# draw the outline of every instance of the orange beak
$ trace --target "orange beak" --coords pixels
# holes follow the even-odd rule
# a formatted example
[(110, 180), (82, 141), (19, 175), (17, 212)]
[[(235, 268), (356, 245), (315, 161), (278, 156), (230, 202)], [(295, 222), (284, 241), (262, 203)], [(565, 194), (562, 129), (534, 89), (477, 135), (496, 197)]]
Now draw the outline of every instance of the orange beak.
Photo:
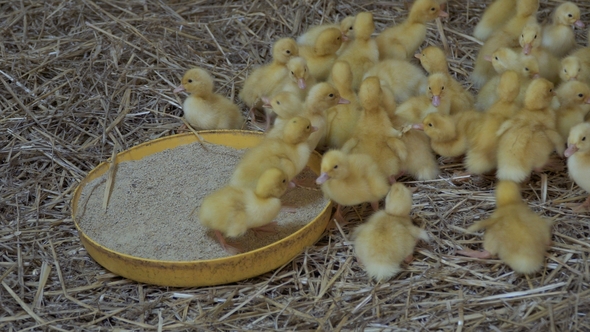
[(180, 85), (173, 90), (173, 93), (178, 93), (186, 90), (184, 86), (182, 84)]

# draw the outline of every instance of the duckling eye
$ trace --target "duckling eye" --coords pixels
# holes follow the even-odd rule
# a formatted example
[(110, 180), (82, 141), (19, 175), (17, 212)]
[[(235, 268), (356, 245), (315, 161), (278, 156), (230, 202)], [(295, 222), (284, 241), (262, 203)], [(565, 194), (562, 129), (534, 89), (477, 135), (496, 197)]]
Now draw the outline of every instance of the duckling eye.
[(352, 25), (349, 29), (349, 30), (353, 30), (353, 29)]
[(535, 34), (534, 39), (538, 38), (537, 37), (537, 34)]
[(284, 179), (283, 178), (282, 183), (286, 183), (286, 180)]
[(564, 73), (567, 73), (567, 69), (564, 69)]
[(444, 90), (445, 88), (446, 87), (442, 86), (441, 90)]
[(428, 124), (429, 127), (433, 127), (433, 124), (431, 123)]
[(328, 95), (331, 99), (332, 98), (334, 97), (334, 94), (332, 93)]
[(574, 16), (571, 14), (566, 15), (570, 18), (571, 18)]
[(289, 54), (292, 52), (290, 50), (286, 50), (286, 53)]
[(495, 60), (499, 61), (499, 59), (496, 55)]
[(337, 169), (338, 167), (338, 165), (336, 165), (332, 168)]
[(550, 89), (549, 91), (550, 93), (553, 92), (553, 89)]
[(431, 87), (428, 87), (429, 91), (431, 90)]
[(436, 9), (435, 7), (432, 7), (430, 10), (434, 12)]
[(295, 72), (291, 71), (291, 74), (294, 75), (294, 73)]
[(579, 96), (577, 97), (583, 98), (584, 95), (581, 93), (577, 95)]
[(523, 68), (526, 70), (524, 71), (529, 71), (529, 68), (527, 67)]
[(276, 101), (277, 105), (280, 105), (281, 104), (280, 101)]
[(189, 78), (188, 83), (192, 83), (193, 81), (194, 80), (190, 79)]
[(586, 137), (584, 137), (583, 136), (582, 141), (585, 141), (586, 139)]

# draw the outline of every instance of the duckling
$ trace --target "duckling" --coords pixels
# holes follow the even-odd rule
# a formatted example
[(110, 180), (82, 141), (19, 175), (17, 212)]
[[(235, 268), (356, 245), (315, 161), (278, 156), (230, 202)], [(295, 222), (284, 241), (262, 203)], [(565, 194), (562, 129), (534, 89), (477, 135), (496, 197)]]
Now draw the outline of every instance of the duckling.
[(316, 82), (314, 77), (310, 75), (310, 72), (305, 59), (301, 57), (293, 57), (287, 62), (288, 75), (288, 79), (284, 80), (282, 85), (278, 91), (285, 91), (293, 93), (299, 97), (301, 101), (305, 100), (312, 86), (314, 86)]
[(503, 47), (497, 50), (492, 54), (491, 61), (494, 68), (498, 74), (490, 79), (480, 90), (476, 98), (476, 102), (475, 106), (477, 110), (485, 111), (491, 107), (498, 99), (497, 88), (501, 78), (498, 76), (508, 70), (513, 71), (518, 74), (518, 78), (521, 85), (520, 92), (515, 102), (520, 105), (524, 100), (525, 92), (532, 79), (538, 76), (539, 70), (539, 66), (535, 57), (525, 56), (512, 49)]
[(275, 167), (281, 169), (287, 176), (290, 181), (303, 170), (307, 163), (312, 151), (307, 142), (309, 136), (318, 129), (313, 127), (310, 120), (303, 117), (297, 116), (290, 119), (288, 123), (284, 126), (282, 137), (267, 137), (258, 145), (252, 148), (245, 153), (235, 169), (229, 182), (231, 186), (242, 187), (253, 189), (256, 187), (259, 178), (267, 169)]
[(524, 26), (519, 42), (522, 48), (523, 54), (528, 56), (532, 56), (536, 58), (538, 62), (540, 71), (540, 76), (549, 80), (555, 84), (559, 84), (559, 76), (560, 60), (550, 52), (544, 49), (541, 43), (541, 26), (535, 22), (531, 22)]
[(356, 94), (352, 89), (352, 72), (348, 63), (343, 61), (336, 61), (332, 69), (331, 80), (343, 98), (351, 102), (348, 104), (340, 104), (333, 106), (327, 110), (327, 130), (325, 139), (323, 143), (326, 146), (332, 148), (341, 148), (347, 140), (351, 137), (357, 122), (360, 117), (362, 110)]
[(271, 99), (264, 97), (262, 98), (265, 108), (270, 108), (277, 115), (272, 128), (267, 132), (267, 136), (272, 137), (282, 137), (284, 126), (290, 119), (303, 113), (303, 103), (300, 99), (299, 96), (291, 92), (284, 91), (278, 93)]
[(577, 81), (569, 81), (559, 86), (557, 90), (557, 97), (560, 103), (560, 107), (557, 111), (557, 129), (560, 134), (565, 140), (568, 138), (571, 128), (576, 125), (583, 122), (586, 115), (589, 113), (590, 109), (588, 104), (590, 104), (590, 87), (585, 83)]
[(448, 93), (451, 100), (451, 107), (450, 105), (451, 114), (454, 114), (465, 111), (472, 110), (474, 105), (475, 99), (472, 94), (468, 91), (455, 79), (449, 73), (447, 60), (443, 50), (441, 48), (433, 46), (429, 46), (420, 53), (415, 54), (415, 57), (418, 58), (422, 66), (429, 74), (438, 73), (442, 73), (447, 76), (448, 86)]
[(369, 155), (363, 154), (347, 154), (339, 150), (330, 150), (324, 154), (321, 164), (321, 175), (316, 179), (316, 183), (321, 186), (324, 195), (338, 204), (337, 210), (334, 217), (340, 222), (346, 223), (341, 213), (341, 205), (350, 206), (360, 204), (366, 202), (370, 202), (374, 209), (378, 209), (378, 201), (386, 195), (389, 189), (388, 179), (375, 162)]
[(406, 101), (410, 98), (416, 96), (426, 93), (428, 84), (427, 77), (419, 67), (405, 60), (388, 59), (379, 62), (374, 66), (365, 74), (365, 78), (371, 76), (376, 76), (387, 85), (392, 92), (397, 103), (402, 103)]
[[(567, 163), (569, 176), (573, 179), (575, 183), (587, 192), (590, 192), (590, 178), (588, 170), (590, 169), (590, 123), (584, 122), (573, 127), (570, 132), (567, 143), (568, 143), (568, 147), (564, 154), (568, 158)], [(576, 211), (586, 210), (590, 209), (590, 195), (581, 205), (573, 210)]]
[(552, 23), (548, 25), (543, 26), (542, 33), (542, 47), (553, 54), (556, 58), (562, 58), (577, 46), (575, 35), (572, 25), (583, 29), (585, 25), (580, 19), (580, 8), (575, 4), (569, 1), (563, 3), (554, 9)]
[(572, 80), (578, 80), (590, 84), (590, 47), (584, 47), (586, 48), (581, 48), (575, 51), (569, 56), (565, 57), (561, 60), (561, 64), (560, 77), (563, 82), (566, 82)]
[(310, 75), (317, 81), (325, 81), (329, 75), (332, 67), (337, 57), (336, 53), (340, 48), (342, 44), (342, 34), (340, 30), (336, 28), (329, 28), (322, 31), (319, 35), (314, 45), (312, 46), (299, 45), (299, 52), (301, 57), (306, 59)]
[(448, 80), (446, 75), (442, 73), (436, 73), (428, 76), (428, 90), (426, 94), (411, 98), (397, 107), (396, 114), (405, 120), (411, 123), (417, 123), (421, 122), (427, 114), (437, 112), (444, 114), (450, 114), (450, 109), (451, 101), (448, 97), (445, 89), (448, 84)]
[(482, 41), (486, 41), (494, 32), (502, 28), (502, 27), (514, 14), (516, 7), (516, 0), (496, 0), (486, 8), (480, 20), (474, 28), (473, 36)]
[(448, 14), (440, 8), (440, 3), (435, 0), (416, 0), (412, 6), (406, 20), (400, 24), (386, 29), (378, 35), (376, 39), (378, 46), (379, 60), (390, 59), (409, 60), (424, 41), (426, 36), (426, 23), (434, 20), (439, 17), (448, 17)]
[[(286, 65), (291, 58), (298, 56), (299, 52), (296, 42), (291, 38), (283, 38), (275, 42), (272, 49), (272, 55), (273, 59), (271, 63), (257, 68), (251, 72), (245, 81), (242, 89), (239, 94), (239, 97), (250, 110), (253, 117), (254, 110), (262, 108), (262, 103), (261, 99), (263, 96), (270, 97), (279, 92), (284, 82), (288, 77), (289, 73)], [(266, 120), (266, 130), (270, 125), (270, 119), (267, 115)]]
[(341, 97), (339, 91), (332, 85), (326, 82), (322, 82), (315, 85), (311, 90), (305, 102), (303, 116), (304, 116), (311, 120), (312, 125), (317, 128), (316, 132), (312, 133), (308, 139), (308, 144), (311, 150), (313, 150), (317, 148), (320, 141), (323, 139), (327, 132), (327, 110), (332, 107), (338, 104), (347, 104), (351, 102)]
[(530, 274), (539, 270), (543, 265), (546, 250), (551, 244), (551, 232), (552, 220), (541, 217), (531, 210), (521, 197), (519, 185), (512, 181), (503, 181), (498, 182), (496, 189), (496, 209), (489, 218), (478, 222), (468, 228), (467, 232), (474, 232), (486, 228), (483, 246), (485, 250), (482, 252), (470, 250), (457, 251), (458, 254), (480, 258), (490, 258), (496, 255), (517, 273)]
[(438, 113), (429, 113), (420, 124), (412, 126), (415, 129), (423, 130), (430, 139), (432, 149), (441, 156), (446, 157), (457, 157), (465, 154), (469, 146), (469, 139), (475, 135), (475, 129), (484, 114), (474, 111), (467, 111), (452, 116)]
[(302, 45), (309, 46), (313, 47), (316, 43), (321, 33), (327, 29), (336, 28), (340, 30), (343, 43), (348, 42), (351, 38), (355, 17), (353, 16), (346, 16), (341, 20), (339, 24), (325, 24), (313, 26), (308, 29), (304, 34), (300, 35), (297, 39), (297, 44)]
[(222, 95), (213, 92), (213, 88), (214, 84), (213, 79), (208, 72), (200, 68), (193, 68), (186, 72), (182, 79), (182, 84), (175, 89), (174, 94), (186, 90), (189, 94), (183, 104), (184, 117), (189, 124), (197, 129), (239, 129), (246, 122), (237, 105)]
[(357, 258), (364, 267), (368, 275), (378, 281), (386, 280), (398, 274), (401, 270), (400, 265), (402, 261), (409, 263), (413, 258), (414, 247), (419, 239), (429, 241), (428, 234), (422, 229), (414, 225), (410, 216), (412, 205), (412, 192), (401, 183), (394, 183), (386, 197), (385, 209), (377, 212), (370, 217), (367, 222), (357, 227), (353, 232), (354, 246)]
[(376, 41), (370, 37), (376, 28), (373, 19), (373, 14), (369, 12), (362, 12), (356, 15), (354, 26), (354, 39), (338, 58), (338, 60), (349, 62), (353, 75), (352, 86), (354, 90), (358, 89), (365, 73), (380, 60)]
[(520, 106), (516, 101), (520, 91), (521, 87), (519, 76), (515, 71), (509, 70), (501, 74), (497, 90), (498, 99), (483, 115), (483, 117), (476, 129), (467, 151), (465, 161), (466, 171), (470, 174), (483, 174), (493, 170), (497, 167), (497, 157), (498, 141), (496, 133), (502, 124), (507, 120), (513, 117), (519, 110)]
[(532, 81), (526, 92), (524, 104), (524, 108), (520, 110), (516, 116), (502, 124), (497, 133), (499, 137), (497, 178), (501, 180), (509, 180), (522, 183), (533, 169), (540, 170), (549, 160), (549, 156), (555, 149), (559, 155), (563, 155), (565, 142), (555, 129), (556, 115), (550, 104), (554, 95), (552, 83), (541, 77)]
[(281, 208), (280, 196), (284, 194), (289, 184), (288, 176), (278, 168), (268, 168), (258, 179), (255, 189), (234, 186), (230, 185), (223, 187), (204, 198), (199, 211), (199, 219), (202, 225), (215, 231), (216, 236), (223, 248), (231, 254), (236, 254), (241, 251), (225, 241), (224, 236), (232, 238), (244, 235), (247, 230), (253, 228), (264, 229), (278, 214)]
[(522, 0), (517, 2), (515, 15), (510, 18), (502, 28), (489, 38), (485, 42), (478, 53), (473, 71), (470, 77), (475, 87), (479, 88), (485, 84), (490, 78), (494, 76), (494, 70), (489, 61), (486, 61), (485, 57), (490, 55), (500, 47), (518, 47), (519, 43), (519, 37), (525, 25), (531, 21), (536, 21), (536, 15), (539, 5), (539, 0)]
[(381, 104), (382, 94), (379, 80), (375, 77), (367, 77), (362, 84), (359, 93), (359, 97), (363, 110), (351, 138), (342, 146), (342, 151), (349, 153), (362, 153), (370, 155), (377, 163), (382, 171), (389, 177), (391, 182), (395, 182), (395, 177), (401, 170), (402, 164), (406, 158), (408, 153), (404, 143), (400, 138), (401, 134), (398, 130), (394, 129), (388, 116)]

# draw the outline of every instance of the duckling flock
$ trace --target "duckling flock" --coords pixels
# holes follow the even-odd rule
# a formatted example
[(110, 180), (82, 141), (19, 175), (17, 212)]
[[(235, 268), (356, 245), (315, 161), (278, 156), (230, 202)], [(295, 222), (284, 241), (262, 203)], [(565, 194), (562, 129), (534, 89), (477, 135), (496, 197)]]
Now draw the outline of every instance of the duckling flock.
[[(578, 6), (566, 1), (555, 9), (551, 23), (542, 26), (537, 22), (538, 0), (497, 0), (488, 7), (474, 30), (474, 36), (484, 42), (477, 56), (471, 80), (480, 93), (474, 96), (449, 74), (445, 52), (431, 45), (418, 52), (426, 37), (426, 23), (448, 15), (436, 0), (416, 0), (403, 23), (385, 29), (374, 38), (375, 26), (372, 13), (365, 11), (344, 19), (338, 24), (314, 26), (296, 39), (284, 38), (273, 43), (272, 62), (251, 71), (238, 96), (248, 108), (251, 121), (255, 121), (256, 110), (264, 114), (266, 135), (261, 144), (247, 151), (233, 173), (229, 185), (206, 197), (199, 211), (200, 222), (214, 231), (221, 244), (231, 253), (240, 252), (224, 239), (242, 235), (249, 229), (269, 231), (281, 207), (280, 196), (291, 187), (299, 184), (296, 176), (304, 169), (313, 150), (324, 151), (320, 175), (316, 181), (326, 196), (338, 204), (334, 219), (345, 223), (340, 207), (369, 202), (376, 211), (367, 222), (357, 227), (353, 234), (356, 255), (369, 276), (381, 280), (399, 273), (401, 261), (410, 262), (416, 241), (429, 239), (426, 232), (413, 224), (410, 215), (413, 193), (396, 179), (404, 173), (422, 181), (434, 179), (440, 174), (436, 156), (451, 157), (464, 156), (465, 174), (482, 174), (497, 171), (496, 210), (490, 217), (471, 226), (468, 231), (485, 230), (484, 251), (462, 250), (460, 254), (482, 258), (497, 256), (518, 273), (533, 273), (543, 266), (545, 251), (551, 243), (551, 222), (535, 214), (522, 199), (519, 185), (534, 171), (541, 172), (548, 166), (563, 164), (562, 156), (566, 156), (569, 175), (583, 189), (590, 191), (590, 127), (587, 116), (590, 110), (590, 48), (577, 45), (573, 27), (583, 27)], [(189, 94), (183, 105), (186, 121), (197, 129), (238, 129), (246, 122), (238, 107), (226, 97), (213, 93), (213, 79), (204, 69), (196, 68), (187, 72), (175, 92), (186, 90)], [(423, 69), (409, 62), (412, 56), (418, 58)], [(385, 198), (385, 209), (377, 212), (378, 202)], [(590, 208), (590, 198), (575, 210)]]

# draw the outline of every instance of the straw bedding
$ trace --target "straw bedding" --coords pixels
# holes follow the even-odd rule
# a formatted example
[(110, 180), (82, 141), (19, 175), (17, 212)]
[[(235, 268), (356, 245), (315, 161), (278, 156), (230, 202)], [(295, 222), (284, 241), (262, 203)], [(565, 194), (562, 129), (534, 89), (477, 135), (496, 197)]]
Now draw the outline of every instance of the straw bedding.
[[(92, 168), (118, 150), (173, 133), (180, 123), (181, 97), (171, 93), (186, 69), (198, 65), (213, 72), (217, 90), (235, 99), (251, 67), (268, 61), (271, 42), (282, 36), (298, 36), (308, 25), (337, 20), (348, 14), (366, 10), (374, 12), (378, 31), (404, 18), (407, 3), (399, 1), (358, 2), (348, 1), (201, 1), (185, 2), (104, 0), (40, 1), (0, 1), (0, 160), (0, 329), (5, 331), (72, 330), (357, 330), (366, 329), (488, 331), (545, 331), (590, 330), (589, 258), (590, 252), (588, 214), (573, 214), (567, 204), (581, 202), (587, 195), (567, 178), (565, 170), (534, 176), (524, 185), (523, 195), (535, 212), (555, 219), (553, 241), (544, 270), (529, 277), (516, 275), (498, 260), (484, 261), (454, 255), (457, 248), (481, 248), (481, 238), (463, 232), (475, 220), (487, 217), (494, 208), (493, 177), (479, 177), (452, 182), (453, 173), (462, 169), (458, 163), (441, 159), (443, 174), (438, 180), (422, 182), (401, 178), (407, 185), (417, 187), (412, 215), (433, 237), (432, 243), (419, 243), (414, 261), (396, 278), (384, 283), (371, 282), (356, 262), (348, 236), (353, 226), (369, 217), (371, 208), (359, 206), (344, 210), (352, 224), (328, 230), (323, 238), (293, 261), (270, 273), (234, 284), (196, 289), (175, 289), (139, 284), (109, 273), (91, 259), (81, 245), (71, 218), (69, 204), (74, 188)], [(483, 2), (451, 0), (448, 5), (449, 18), (440, 25), (430, 23), (427, 43), (449, 47), (451, 73), (466, 84), (479, 44), (469, 35), (483, 9)], [(541, 0), (540, 20), (544, 20), (559, 1)], [(590, 24), (589, 3), (576, 0), (583, 13), (582, 20)], [(578, 32), (578, 41), (585, 40), (585, 32)]]

